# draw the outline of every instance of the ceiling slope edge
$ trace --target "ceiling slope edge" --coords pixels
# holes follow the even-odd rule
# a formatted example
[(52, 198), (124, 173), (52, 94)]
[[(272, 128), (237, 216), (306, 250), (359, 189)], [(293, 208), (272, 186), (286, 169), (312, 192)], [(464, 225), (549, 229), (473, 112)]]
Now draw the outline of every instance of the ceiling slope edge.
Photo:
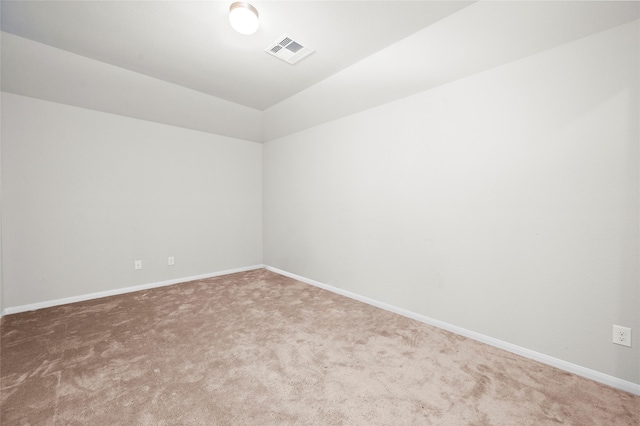
[(387, 103), (542, 52), (640, 18), (640, 8), (638, 2), (478, 2), (404, 39), (264, 111), (263, 116), (263, 143)]
[(58, 103), (196, 130), (254, 142), (262, 142), (262, 111), (238, 104), (128, 70), (7, 33), (1, 32), (2, 60), (2, 91)]

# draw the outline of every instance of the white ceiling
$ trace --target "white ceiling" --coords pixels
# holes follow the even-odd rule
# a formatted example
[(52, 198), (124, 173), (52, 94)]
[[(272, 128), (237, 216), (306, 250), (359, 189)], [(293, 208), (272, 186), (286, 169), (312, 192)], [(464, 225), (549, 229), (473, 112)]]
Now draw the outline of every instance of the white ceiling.
[[(260, 12), (261, 26), (257, 33), (248, 37), (235, 33), (228, 24), (228, 9), (233, 0), (217, 1), (59, 1), (1, 0), (2, 91), (78, 107), (105, 112), (257, 142), (268, 141), (533, 55), (640, 18), (640, 1), (488, 1), (468, 2), (450, 1), (268, 1), (250, 0)], [(263, 52), (285, 32), (317, 52), (292, 66)]]
[[(374, 53), (467, 6), (472, 2), (439, 1), (250, 1), (259, 11), (261, 25), (257, 33), (247, 36), (236, 33), (228, 24), (228, 9), (233, 0), (223, 1), (23, 1), (2, 0), (2, 31), (185, 87), (259, 110), (264, 110)], [(285, 32), (317, 52), (292, 66), (267, 54), (264, 50)]]

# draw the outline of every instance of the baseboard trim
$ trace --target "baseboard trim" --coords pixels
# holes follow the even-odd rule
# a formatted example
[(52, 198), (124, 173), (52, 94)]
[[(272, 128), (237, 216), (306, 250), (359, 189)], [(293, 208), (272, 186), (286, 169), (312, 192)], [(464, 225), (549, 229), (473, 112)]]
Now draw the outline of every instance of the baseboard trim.
[(211, 273), (187, 277), (152, 283), (87, 294), (52, 300), (30, 304), (13, 307), (8, 307), (3, 310), (4, 315), (8, 315), (72, 303), (95, 299), (159, 287), (197, 280), (253, 270), (264, 268), (264, 264), (250, 266), (227, 270)]
[(612, 376), (538, 352), (497, 339), (438, 320), (419, 314), (345, 290), (313, 280), (266, 265), (264, 268), (275, 273), (330, 291), (409, 318), (458, 334), (495, 347), (551, 366), (632, 394), (640, 396), (640, 384), (635, 383)]

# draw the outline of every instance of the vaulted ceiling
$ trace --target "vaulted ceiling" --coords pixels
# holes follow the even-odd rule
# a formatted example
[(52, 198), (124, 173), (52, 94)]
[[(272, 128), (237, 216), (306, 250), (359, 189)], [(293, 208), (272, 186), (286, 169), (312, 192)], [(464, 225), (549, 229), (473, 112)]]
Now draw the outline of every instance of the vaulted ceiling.
[[(257, 33), (247, 36), (236, 33), (228, 24), (229, 1), (8, 1), (2, 0), (2, 27), (3, 31), (67, 51), (186, 87), (239, 104), (263, 110), (318, 82), (360, 60), (463, 8), (472, 2), (367, 1), (251, 1), (259, 12), (261, 25)], [(266, 54), (264, 50), (284, 33), (305, 43), (318, 53), (293, 66)]]
[[(268, 140), (371, 107), (540, 52), (638, 18), (640, 13), (639, 1), (507, 1), (250, 1), (259, 11), (261, 25), (257, 33), (247, 36), (236, 33), (227, 22), (230, 1), (60, 1), (2, 0), (1, 5), (2, 52), (2, 91), (256, 141)], [(292, 66), (265, 53), (265, 49), (285, 33), (316, 52)]]

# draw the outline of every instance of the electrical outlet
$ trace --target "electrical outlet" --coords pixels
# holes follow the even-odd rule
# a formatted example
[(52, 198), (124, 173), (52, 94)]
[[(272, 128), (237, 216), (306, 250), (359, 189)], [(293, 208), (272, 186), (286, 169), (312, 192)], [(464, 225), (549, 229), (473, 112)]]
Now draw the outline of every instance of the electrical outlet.
[(136, 260), (134, 263), (134, 269), (137, 270), (141, 270), (142, 268), (142, 260)]
[(631, 328), (624, 327), (616, 325), (613, 325), (613, 343), (629, 347), (631, 347)]
[(173, 256), (169, 256), (168, 259), (168, 265), (172, 266), (173, 265), (175, 264), (175, 258)]

